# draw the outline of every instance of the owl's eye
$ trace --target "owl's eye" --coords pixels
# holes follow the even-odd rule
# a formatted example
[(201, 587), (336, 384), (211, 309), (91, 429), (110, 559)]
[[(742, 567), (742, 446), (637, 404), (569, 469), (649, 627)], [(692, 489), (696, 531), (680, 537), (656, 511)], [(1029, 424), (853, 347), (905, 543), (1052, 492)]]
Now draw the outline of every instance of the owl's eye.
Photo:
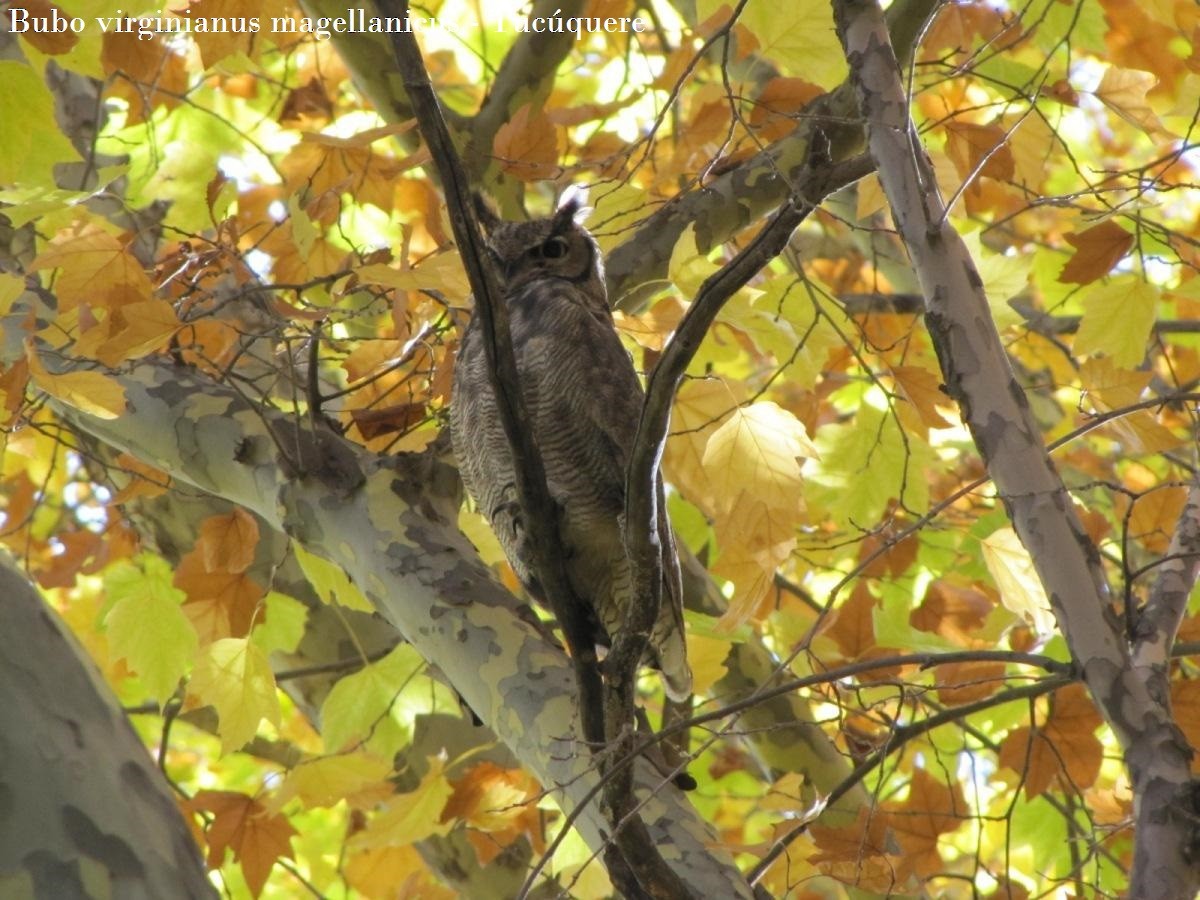
[(541, 246), (541, 254), (544, 258), (551, 259), (559, 259), (565, 257), (568, 252), (568, 243), (564, 238), (557, 236), (553, 236), (545, 241)]

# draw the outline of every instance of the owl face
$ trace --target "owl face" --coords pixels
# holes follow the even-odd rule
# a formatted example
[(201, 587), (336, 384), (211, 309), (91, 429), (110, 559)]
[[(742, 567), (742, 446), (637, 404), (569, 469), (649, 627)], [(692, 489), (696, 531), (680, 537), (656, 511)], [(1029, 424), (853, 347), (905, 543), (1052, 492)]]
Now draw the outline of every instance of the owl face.
[(551, 217), (516, 223), (503, 221), (486, 203), (477, 198), (477, 213), (488, 239), (488, 248), (503, 277), (505, 293), (510, 294), (530, 283), (546, 280), (565, 280), (582, 288), (590, 295), (604, 299), (603, 270), (599, 248), (589, 232), (576, 221), (582, 205), (577, 199), (568, 200)]

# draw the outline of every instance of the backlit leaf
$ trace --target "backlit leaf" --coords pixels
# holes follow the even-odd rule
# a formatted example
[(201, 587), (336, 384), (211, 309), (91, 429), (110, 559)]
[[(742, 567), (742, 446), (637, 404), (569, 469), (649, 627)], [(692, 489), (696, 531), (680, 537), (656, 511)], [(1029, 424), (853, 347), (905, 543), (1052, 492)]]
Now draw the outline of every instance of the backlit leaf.
[(113, 378), (96, 371), (72, 371), (59, 374), (52, 373), (43, 366), (31, 340), (26, 340), (26, 356), (31, 377), (36, 385), (47, 394), (64, 403), (87, 414), (103, 419), (116, 419), (125, 412), (126, 405), (124, 388)]
[(1146, 354), (1150, 336), (1156, 317), (1160, 294), (1158, 289), (1139, 276), (1127, 275), (1112, 279), (1107, 284), (1091, 287), (1084, 299), (1084, 313), (1074, 344), (1075, 351), (1080, 354), (1101, 353), (1111, 358), (1115, 366), (1122, 368), (1135, 368), (1141, 364)]
[(1004, 605), (1034, 627), (1040, 635), (1049, 635), (1055, 630), (1056, 622), (1044, 589), (1034, 568), (1032, 560), (1013, 529), (1006, 527), (994, 532), (981, 542), (983, 558), (999, 591)]
[(504, 170), (522, 181), (536, 181), (553, 175), (559, 164), (560, 148), (560, 136), (558, 130), (542, 109), (527, 104), (519, 109), (496, 132), (493, 149), (494, 154)]
[(234, 860), (240, 863), (248, 886), (254, 898), (259, 896), (276, 861), (281, 858), (294, 859), (290, 841), (298, 833), (285, 816), (270, 813), (264, 805), (250, 796), (237, 792), (205, 790), (197, 793), (187, 804), (189, 809), (205, 811), (213, 815), (205, 830), (208, 849), (207, 861), (210, 868), (220, 867), (227, 849), (232, 850)]
[(127, 561), (118, 562), (105, 573), (105, 588), (113, 605), (106, 618), (105, 624), (111, 651), (116, 658), (124, 658), (131, 669), (138, 674), (151, 696), (162, 702), (174, 693), (180, 679), (191, 664), (198, 643), (196, 632), (181, 609), (182, 592), (171, 585), (171, 570), (161, 559), (144, 555), (139, 566)]
[(211, 705), (219, 716), (219, 733), (223, 752), (227, 753), (242, 747), (254, 737), (261, 721), (266, 720), (278, 727), (281, 713), (273, 674), (265, 653), (246, 638), (225, 638), (212, 644), (201, 652), (188, 685), (189, 699), (200, 705)]
[(400, 690), (407, 681), (424, 668), (424, 663), (410, 646), (402, 644), (382, 659), (340, 679), (329, 693), (321, 707), (321, 728), (326, 750), (336, 752), (366, 739), (387, 715)]

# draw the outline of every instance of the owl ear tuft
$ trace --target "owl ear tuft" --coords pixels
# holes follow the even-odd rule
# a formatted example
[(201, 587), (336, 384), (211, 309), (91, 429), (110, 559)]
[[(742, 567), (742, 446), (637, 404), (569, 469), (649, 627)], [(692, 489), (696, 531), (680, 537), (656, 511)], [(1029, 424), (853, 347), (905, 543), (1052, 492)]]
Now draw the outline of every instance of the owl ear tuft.
[(576, 185), (570, 185), (564, 191), (559, 200), (558, 206), (553, 218), (555, 230), (563, 229), (569, 224), (582, 225), (592, 211), (591, 207), (587, 206), (588, 192), (587, 187)]
[(486, 234), (491, 234), (503, 221), (491, 202), (478, 192), (473, 192), (472, 197), (475, 214)]

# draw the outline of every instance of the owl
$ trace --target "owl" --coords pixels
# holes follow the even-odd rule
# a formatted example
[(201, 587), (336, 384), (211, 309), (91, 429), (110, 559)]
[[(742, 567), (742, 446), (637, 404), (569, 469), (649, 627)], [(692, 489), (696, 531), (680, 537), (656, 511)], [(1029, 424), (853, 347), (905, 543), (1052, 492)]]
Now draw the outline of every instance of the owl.
[[(518, 223), (504, 222), (483, 201), (475, 204), (500, 276), (523, 398), (543, 460), (549, 492), (559, 506), (567, 576), (577, 596), (586, 604), (596, 643), (607, 647), (633, 595), (631, 571), (622, 540), (626, 469), (639, 421), (643, 392), (630, 358), (616, 334), (606, 295), (600, 249), (591, 234), (578, 223), (580, 204), (576, 198), (563, 204), (552, 217)], [(533, 557), (516, 490), (513, 461), (490, 382), (482, 328), (474, 318), (463, 333), (455, 370), (450, 420), (452, 440), (465, 487), (490, 524), (515, 572), (534, 599), (545, 602), (531, 565)], [(664, 581), (659, 615), (651, 634), (647, 661), (660, 670), (668, 697), (681, 702), (691, 694), (692, 677), (687, 661), (682, 616), (680, 570), (673, 537), (664, 515), (660, 520)]]

